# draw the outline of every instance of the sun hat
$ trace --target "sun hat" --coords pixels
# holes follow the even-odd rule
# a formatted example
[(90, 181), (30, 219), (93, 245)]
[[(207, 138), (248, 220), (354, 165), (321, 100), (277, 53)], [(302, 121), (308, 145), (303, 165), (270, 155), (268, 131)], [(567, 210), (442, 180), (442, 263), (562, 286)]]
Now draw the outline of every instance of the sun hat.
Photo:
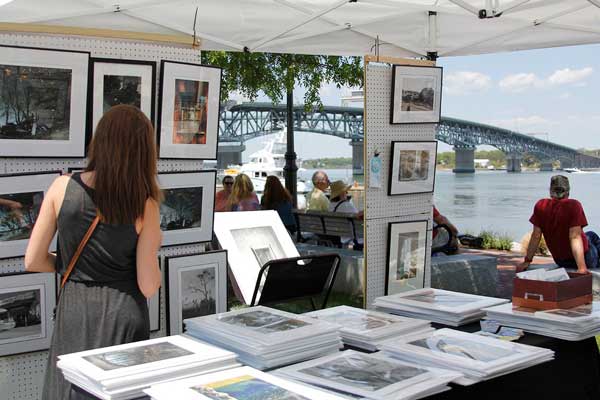
[(331, 198), (333, 199), (339, 196), (344, 192), (346, 192), (353, 186), (346, 184), (343, 180), (339, 180), (332, 183), (331, 182), (330, 188)]
[(569, 195), (570, 187), (569, 180), (566, 176), (560, 175), (556, 175), (551, 178), (550, 189), (550, 193), (552, 197), (556, 198), (561, 199)]

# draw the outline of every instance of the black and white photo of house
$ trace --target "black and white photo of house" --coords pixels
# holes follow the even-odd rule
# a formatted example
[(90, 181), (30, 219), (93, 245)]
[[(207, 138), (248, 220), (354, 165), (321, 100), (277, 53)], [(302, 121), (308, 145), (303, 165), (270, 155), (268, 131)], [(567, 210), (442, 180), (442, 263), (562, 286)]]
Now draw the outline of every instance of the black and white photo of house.
[(396, 280), (402, 280), (415, 278), (417, 274), (419, 258), (419, 232), (411, 232), (409, 233), (400, 233), (398, 236), (398, 253), (397, 257)]
[(0, 242), (28, 239), (29, 238), (35, 222), (39, 213), (44, 194), (42, 190), (37, 192), (31, 192), (8, 194), (0, 194)]
[(160, 206), (160, 222), (161, 230), (166, 231), (195, 228), (201, 226), (203, 187), (190, 187), (186, 188), (163, 189), (164, 199)]
[(0, 344), (11, 342), (20, 341), (27, 339), (38, 338), (42, 337), (42, 324), (43, 312), (41, 308), (41, 289), (33, 289), (20, 291), (11, 289), (11, 291), (0, 293)]
[(231, 234), (240, 252), (244, 258), (256, 259), (259, 266), (263, 266), (268, 261), (272, 259), (279, 259), (287, 257), (272, 227), (270, 226), (253, 227), (236, 229), (231, 230)]
[(402, 77), (402, 98), (401, 111), (424, 111), (429, 112), (433, 111), (435, 94), (435, 79), (431, 77)]
[[(182, 270), (179, 275), (180, 283), (181, 309), (182, 316), (181, 321), (189, 318), (193, 318), (217, 313), (216, 312), (216, 293), (217, 289), (216, 274), (216, 265), (199, 269)], [(185, 330), (182, 322), (182, 332)]]
[(0, 64), (0, 139), (39, 140), (69, 140), (72, 71), (68, 69), (38, 67)]
[(429, 167), (430, 155), (429, 151), (423, 150), (400, 150), (400, 167), (398, 176), (398, 180), (402, 182), (409, 181), (424, 181), (429, 179)]
[(134, 107), (141, 108), (141, 90), (142, 78), (138, 76), (112, 75), (104, 75), (103, 100), (103, 113), (107, 112), (113, 106), (122, 104), (136, 106)]

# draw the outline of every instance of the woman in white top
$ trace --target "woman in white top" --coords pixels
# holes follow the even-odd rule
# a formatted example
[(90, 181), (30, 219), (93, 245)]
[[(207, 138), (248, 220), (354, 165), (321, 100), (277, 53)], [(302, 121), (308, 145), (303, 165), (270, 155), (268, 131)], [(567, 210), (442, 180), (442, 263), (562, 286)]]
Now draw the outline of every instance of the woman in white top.
[(352, 185), (347, 185), (344, 181), (339, 180), (334, 182), (330, 186), (331, 197), (330, 200), (329, 211), (333, 212), (348, 213), (355, 214), (359, 212), (355, 207), (350, 200), (348, 196), (348, 192)]

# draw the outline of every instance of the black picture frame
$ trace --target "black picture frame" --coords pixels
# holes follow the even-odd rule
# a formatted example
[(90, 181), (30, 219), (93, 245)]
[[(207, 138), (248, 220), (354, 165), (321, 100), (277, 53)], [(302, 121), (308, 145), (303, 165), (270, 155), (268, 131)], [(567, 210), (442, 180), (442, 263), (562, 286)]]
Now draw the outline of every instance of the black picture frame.
[[(160, 69), (158, 104), (157, 127), (156, 132), (158, 153), (159, 159), (177, 159), (216, 160), (219, 140), (220, 100), (222, 85), (222, 68), (210, 65), (190, 63), (167, 60), (161, 60)], [(214, 110), (213, 112), (214, 126), (208, 127), (209, 123), (207, 121), (207, 141), (209, 136), (208, 129), (212, 128), (214, 130), (215, 140), (214, 144), (207, 144), (207, 150), (202, 152), (196, 151), (195, 154), (189, 150), (185, 150), (179, 151), (183, 154), (175, 154), (171, 151), (166, 151), (167, 147), (180, 146), (172, 143), (168, 145), (162, 143), (163, 133), (165, 126), (163, 114), (167, 114), (166, 108), (169, 101), (174, 99), (174, 94), (165, 89), (166, 82), (165, 72), (168, 66), (183, 66), (183, 68), (198, 68), (197, 75), (201, 75), (204, 71), (218, 71), (219, 79), (215, 96), (216, 106), (212, 99)], [(197, 146), (197, 144), (185, 144), (182, 146)], [(209, 97), (212, 97), (209, 86)], [(174, 114), (170, 114), (172, 120)]]
[[(438, 143), (435, 139), (431, 141), (392, 141), (390, 148), (389, 166), (388, 187), (388, 196), (399, 196), (415, 194), (433, 193), (435, 190), (437, 159), (437, 153)], [(425, 190), (412, 190), (403, 192), (399, 192), (394, 190), (395, 177), (397, 177), (400, 169), (400, 160), (395, 160), (394, 155), (396, 150), (396, 146), (399, 146), (403, 144), (411, 144), (416, 147), (428, 145), (434, 148), (426, 150), (430, 152), (428, 170), (432, 177), (431, 184), (427, 183), (427, 185), (423, 184), (423, 186), (432, 187)], [(422, 149), (415, 149), (415, 151), (425, 151)], [(393, 168), (396, 163), (398, 164), (398, 168)]]
[[(414, 65), (394, 64), (392, 67), (392, 83), (391, 90), (390, 113), (390, 125), (415, 124), (439, 124), (441, 119), (443, 76), (443, 67), (435, 66), (420, 66)], [(422, 118), (427, 116), (420, 116), (410, 117), (403, 120), (400, 118), (395, 118), (396, 113), (407, 112), (411, 111), (406, 111), (396, 110), (396, 101), (397, 97), (396, 89), (396, 85), (398, 78), (399, 68), (407, 68), (409, 71), (414, 70), (415, 74), (419, 69), (424, 73), (419, 77), (428, 77), (432, 76), (437, 79), (433, 102), (434, 110), (429, 114), (427, 119), (423, 120), (418, 119), (418, 117)]]

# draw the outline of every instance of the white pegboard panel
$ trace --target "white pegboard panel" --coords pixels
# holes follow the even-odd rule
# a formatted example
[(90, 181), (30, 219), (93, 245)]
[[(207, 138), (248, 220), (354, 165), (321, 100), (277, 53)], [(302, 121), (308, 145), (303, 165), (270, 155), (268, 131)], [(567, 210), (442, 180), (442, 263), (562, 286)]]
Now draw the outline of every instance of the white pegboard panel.
[[(193, 63), (200, 63), (200, 51), (187, 46), (178, 45), (174, 46), (144, 42), (76, 37), (66, 37), (49, 35), (8, 33), (0, 35), (0, 44), (29, 47), (90, 52), (92, 57), (110, 58), (153, 61), (157, 62), (157, 77), (160, 76), (160, 59)], [(5, 400), (36, 400), (40, 398), (47, 359), (47, 351), (4, 357), (0, 357), (0, 399)], [(6, 174), (60, 170), (66, 173), (72, 168), (84, 168), (87, 163), (85, 158), (0, 158), (0, 174)], [(199, 160), (163, 160), (158, 161), (158, 172), (191, 171), (202, 169), (203, 163)], [(164, 256), (197, 253), (205, 250), (204, 243), (180, 246), (173, 246), (161, 249), (159, 255)], [(24, 271), (23, 257), (0, 260), (0, 274)], [(160, 330), (151, 334), (153, 338), (166, 335), (166, 323), (164, 279), (160, 300), (161, 317)], [(157, 90), (159, 84), (157, 79)]]
[(369, 177), (369, 167), (365, 166), (365, 188), (369, 189), (366, 198), (367, 218), (379, 218), (393, 216), (409, 215), (431, 211), (432, 205), (432, 194), (427, 193), (423, 194), (393, 196), (387, 196), (392, 141), (430, 141), (435, 140), (435, 124), (416, 124), (394, 125), (390, 124), (392, 68), (389, 64), (368, 63), (366, 69), (366, 80), (365, 84), (366, 102), (365, 122), (366, 140), (366, 158), (367, 162), (373, 155), (377, 151), (382, 162), (381, 177), (381, 189), (368, 188)]
[(390, 222), (408, 222), (422, 220), (428, 220), (427, 243), (428, 245), (426, 250), (425, 265), (424, 287), (429, 287), (431, 282), (430, 263), (431, 253), (430, 249), (431, 243), (431, 230), (432, 226), (431, 213), (424, 213), (409, 216), (391, 217), (387, 218), (369, 219), (366, 222), (367, 251), (366, 252), (366, 288), (365, 286), (366, 294), (365, 301), (368, 309), (370, 308), (375, 298), (384, 295), (385, 291), (385, 280), (388, 246), (388, 227)]

